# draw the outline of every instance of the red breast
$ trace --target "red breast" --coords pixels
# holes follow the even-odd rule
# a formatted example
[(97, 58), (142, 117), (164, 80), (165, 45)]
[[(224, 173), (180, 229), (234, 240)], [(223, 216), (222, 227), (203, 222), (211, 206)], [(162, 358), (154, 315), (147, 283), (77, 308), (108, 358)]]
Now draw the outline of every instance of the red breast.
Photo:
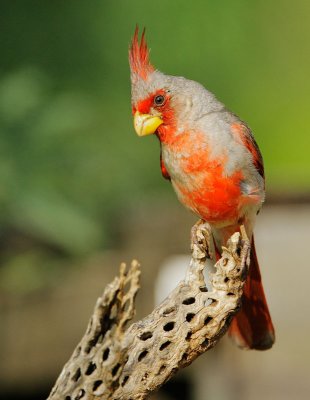
[(210, 223), (214, 223), (229, 220), (237, 220), (241, 209), (247, 200), (240, 190), (240, 183), (243, 178), (242, 170), (238, 170), (227, 176), (225, 173), (225, 165), (227, 161), (227, 155), (223, 154), (220, 158), (212, 159), (210, 156), (209, 146), (206, 142), (206, 134), (195, 132), (193, 136), (190, 131), (177, 135), (169, 135), (169, 139), (163, 143), (163, 160), (165, 167), (168, 171), (173, 185), (181, 202), (196, 213), (202, 218)]

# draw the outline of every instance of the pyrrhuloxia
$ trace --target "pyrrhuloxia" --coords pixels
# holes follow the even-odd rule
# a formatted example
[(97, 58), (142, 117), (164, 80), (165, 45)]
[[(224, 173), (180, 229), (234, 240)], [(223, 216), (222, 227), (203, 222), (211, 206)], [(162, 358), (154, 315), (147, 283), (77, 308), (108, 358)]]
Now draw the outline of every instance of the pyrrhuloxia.
[(249, 275), (245, 284), (242, 309), (234, 318), (229, 329), (229, 333), (238, 345), (243, 348), (266, 349), (271, 347), (275, 340), (274, 330), (264, 293), (254, 245), (253, 232), (255, 220), (265, 198), (264, 171), (261, 153), (251, 132), (247, 125), (231, 112), (209, 91), (197, 82), (180, 77), (166, 75), (155, 69), (149, 60), (149, 54), (144, 33), (139, 44), (138, 29), (136, 29), (129, 52), (132, 88), (132, 109), (134, 117), (134, 126), (139, 137), (155, 133), (159, 139), (161, 150), (160, 162), (163, 176), (170, 181), (179, 199), (184, 205), (210, 224), (218, 253), (231, 235), (240, 229), (240, 225), (243, 224), (252, 243)]

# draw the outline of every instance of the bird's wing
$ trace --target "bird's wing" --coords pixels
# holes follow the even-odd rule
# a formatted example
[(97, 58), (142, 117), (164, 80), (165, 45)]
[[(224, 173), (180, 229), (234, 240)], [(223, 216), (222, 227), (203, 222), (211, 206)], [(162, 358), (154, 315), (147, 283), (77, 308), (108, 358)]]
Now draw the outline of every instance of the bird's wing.
[(263, 160), (260, 150), (250, 129), (246, 125), (245, 123), (241, 122), (236, 122), (231, 125), (234, 134), (237, 138), (247, 149), (252, 155), (253, 163), (256, 169), (262, 178), (265, 178)]

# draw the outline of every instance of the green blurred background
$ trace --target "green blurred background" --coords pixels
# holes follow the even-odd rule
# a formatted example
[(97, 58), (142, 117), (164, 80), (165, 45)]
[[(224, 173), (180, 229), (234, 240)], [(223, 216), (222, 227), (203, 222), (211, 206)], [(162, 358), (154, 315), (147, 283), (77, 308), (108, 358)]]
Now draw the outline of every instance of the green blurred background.
[[(306, 201), (310, 192), (309, 77), (310, 59), (310, 2), (305, 0), (293, 2), (286, 0), (263, 1), (229, 0), (213, 1), (98, 1), (29, 1), (1, 1), (0, 7), (1, 51), (0, 76), (0, 263), (1, 309), (5, 324), (16, 310), (28, 301), (36, 303), (69, 279), (72, 271), (78, 276), (84, 276), (83, 265), (96, 255), (115, 251), (115, 262), (122, 261), (123, 254), (139, 257), (138, 251), (145, 251), (144, 258), (148, 262), (148, 252), (134, 244), (142, 239), (141, 227), (151, 229), (154, 238), (162, 234), (162, 228), (156, 227), (160, 218), (163, 227), (184, 222), (184, 234), (180, 240), (183, 245), (171, 244), (164, 251), (187, 251), (187, 236), (192, 220), (178, 205), (170, 185), (162, 179), (159, 167), (159, 145), (154, 137), (142, 140), (136, 137), (132, 125), (128, 60), (128, 45), (136, 24), (147, 28), (147, 38), (151, 51), (151, 60), (158, 69), (173, 75), (181, 75), (201, 82), (232, 110), (251, 125), (264, 156), (267, 180), (268, 199), (275, 202)], [(0, 380), (7, 397), (17, 389), (10, 380), (20, 375), (2, 365), (4, 379)], [(46, 389), (53, 380), (41, 378), (37, 387)], [(12, 333), (4, 329), (2, 344), (4, 348)], [(36, 379), (34, 375), (31, 386), (32, 395), (35, 399)], [(68, 341), (68, 355), (76, 343)], [(56, 359), (55, 364), (59, 368), (63, 360)], [(54, 347), (56, 342), (49, 340), (47, 345)], [(91, 295), (90, 304), (99, 292)], [(149, 218), (154, 224), (144, 225)]]

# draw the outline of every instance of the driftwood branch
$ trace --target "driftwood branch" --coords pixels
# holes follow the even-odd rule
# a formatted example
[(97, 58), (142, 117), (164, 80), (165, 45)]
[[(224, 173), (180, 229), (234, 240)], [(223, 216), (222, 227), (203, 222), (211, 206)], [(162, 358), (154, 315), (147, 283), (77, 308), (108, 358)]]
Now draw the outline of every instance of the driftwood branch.
[(120, 274), (112, 283), (107, 286), (102, 296), (98, 299), (86, 332), (70, 359), (64, 367), (48, 399), (53, 400), (120, 399), (124, 400), (145, 398), (169, 379), (180, 369), (190, 364), (201, 354), (213, 347), (227, 330), (232, 317), (240, 307), (243, 286), (248, 270), (249, 243), (244, 232), (234, 234), (228, 242), (227, 248), (223, 248), (222, 257), (215, 265), (216, 271), (210, 278), (211, 290), (207, 290), (203, 272), (207, 258), (210, 258), (210, 230), (206, 224), (197, 224), (193, 232), (192, 239), (192, 257), (185, 277), (172, 292), (150, 315), (126, 328), (126, 324), (134, 315), (134, 300), (139, 288), (140, 269), (137, 261), (133, 261), (128, 270), (123, 263), (120, 269)]

